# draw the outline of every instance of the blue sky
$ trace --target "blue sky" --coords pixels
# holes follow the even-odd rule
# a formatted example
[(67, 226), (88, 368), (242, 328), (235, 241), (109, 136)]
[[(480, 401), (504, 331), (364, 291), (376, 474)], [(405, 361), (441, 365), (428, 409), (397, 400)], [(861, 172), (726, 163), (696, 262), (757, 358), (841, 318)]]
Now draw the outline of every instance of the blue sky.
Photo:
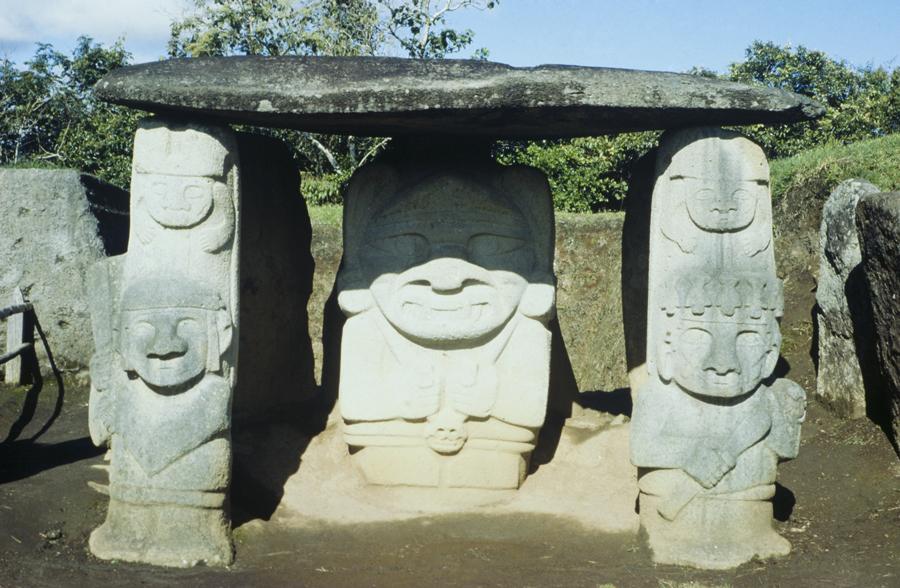
[[(900, 67), (900, 0), (501, 0), (498, 9), (452, 14), (451, 22), (454, 27), (474, 29), (476, 36), (475, 45), (488, 48), (492, 60), (520, 66), (554, 63), (677, 71), (684, 71), (695, 65), (725, 72), (729, 63), (743, 59), (745, 48), (756, 39), (817, 49), (856, 65)], [(69, 50), (80, 33), (108, 44), (121, 36), (138, 63), (164, 56), (169, 22), (183, 11), (187, 0), (0, 0), (0, 55), (21, 63), (33, 53), (36, 41), (50, 42), (62, 50)]]

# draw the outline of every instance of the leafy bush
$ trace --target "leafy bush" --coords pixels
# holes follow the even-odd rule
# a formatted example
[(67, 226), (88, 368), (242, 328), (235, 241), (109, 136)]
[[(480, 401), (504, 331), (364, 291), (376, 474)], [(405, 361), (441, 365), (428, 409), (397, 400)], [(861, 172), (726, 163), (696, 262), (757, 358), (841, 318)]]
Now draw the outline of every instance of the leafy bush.
[(501, 163), (530, 165), (539, 169), (547, 175), (553, 195), (555, 208), (560, 211), (577, 212), (593, 212), (620, 208), (626, 194), (632, 165), (638, 159), (657, 144), (659, 132), (646, 132), (564, 140), (515, 143), (509, 142), (499, 142), (494, 154)]
[(889, 72), (883, 68), (856, 68), (843, 61), (834, 60), (822, 52), (809, 50), (802, 46), (795, 48), (756, 41), (747, 49), (745, 61), (730, 65), (729, 80), (784, 89), (811, 97), (826, 106), (826, 114), (819, 120), (774, 126), (751, 125), (740, 130), (761, 144), (770, 158), (787, 157), (829, 142), (848, 143), (881, 136), (900, 131), (900, 68)]
[(301, 192), (308, 205), (319, 205), (338, 204), (342, 203), (342, 195), (341, 191), (343, 184), (349, 176), (345, 174), (326, 174), (318, 175), (301, 172)]
[(74, 168), (97, 176), (118, 186), (127, 186), (130, 173), (130, 154), (133, 135), (141, 112), (103, 103), (94, 98), (91, 91), (93, 86), (105, 73), (128, 62), (130, 55), (119, 42), (108, 48), (94, 42), (88, 37), (80, 37), (71, 57), (56, 51), (48, 44), (41, 44), (25, 69), (19, 69), (9, 60), (0, 60), (0, 164), (15, 165), (22, 164)]

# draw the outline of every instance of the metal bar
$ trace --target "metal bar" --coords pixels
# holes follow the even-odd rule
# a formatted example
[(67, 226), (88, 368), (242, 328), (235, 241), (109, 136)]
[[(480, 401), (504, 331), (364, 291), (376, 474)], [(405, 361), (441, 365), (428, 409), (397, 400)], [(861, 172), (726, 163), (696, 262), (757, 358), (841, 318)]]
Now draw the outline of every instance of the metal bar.
[(1, 365), (17, 357), (27, 350), (31, 348), (34, 344), (30, 343), (23, 343), (16, 348), (1, 355), (0, 356), (0, 365)]
[(15, 304), (4, 308), (0, 308), (0, 320), (1, 320), (13, 315), (27, 312), (33, 310), (33, 303), (24, 303), (22, 304)]
[(12, 294), (12, 305), (0, 310), (0, 318), (8, 318), (6, 325), (6, 352), (0, 359), (0, 365), (5, 364), (4, 371), (4, 383), (17, 385), (24, 383), (25, 370), (21, 355), (23, 351), (33, 344), (33, 325), (31, 319), (33, 312), (32, 304), (27, 302), (20, 288), (15, 287)]

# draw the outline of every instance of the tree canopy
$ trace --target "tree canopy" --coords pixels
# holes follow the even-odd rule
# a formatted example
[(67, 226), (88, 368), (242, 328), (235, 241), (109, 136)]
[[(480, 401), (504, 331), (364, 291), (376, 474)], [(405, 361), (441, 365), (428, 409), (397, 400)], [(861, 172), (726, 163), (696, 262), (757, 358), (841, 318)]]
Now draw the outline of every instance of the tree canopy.
[[(485, 58), (487, 49), (472, 50), (474, 31), (453, 29), (446, 20), (453, 11), (495, 8), (497, 0), (193, 0), (192, 10), (172, 23), (168, 51), (171, 57), (238, 55), (390, 55), (439, 60), (471, 50), (470, 58)], [(0, 164), (72, 166), (121, 186), (129, 184), (131, 139), (141, 113), (94, 100), (90, 88), (107, 72), (132, 60), (121, 41), (106, 47), (82, 36), (69, 56), (46, 44), (38, 44), (33, 57), (21, 66), (0, 59)], [(744, 60), (732, 64), (726, 74), (696, 68), (687, 73), (785, 89), (812, 97), (829, 107), (820, 120), (779, 126), (751, 125), (738, 129), (760, 143), (769, 158), (785, 157), (828, 143), (845, 143), (900, 132), (900, 68), (856, 67), (818, 51), (757, 41), (747, 48)], [(632, 133), (615, 136), (583, 138), (565, 141), (500, 142), (494, 152), (501, 162), (535, 165), (549, 176), (558, 210), (595, 211), (620, 207), (634, 162), (657, 144), (659, 133)], [(339, 185), (358, 167), (377, 154), (388, 139), (322, 135), (283, 130), (254, 129), (283, 139), (291, 146), (304, 176), (303, 192), (310, 203), (339, 202)]]

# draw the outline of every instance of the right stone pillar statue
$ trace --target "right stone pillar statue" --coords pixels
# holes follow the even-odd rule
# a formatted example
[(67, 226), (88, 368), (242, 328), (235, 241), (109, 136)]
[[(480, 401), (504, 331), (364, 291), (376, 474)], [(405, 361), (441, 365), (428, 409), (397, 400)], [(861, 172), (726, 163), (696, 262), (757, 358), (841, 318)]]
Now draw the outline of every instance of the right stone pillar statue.
[(760, 147), (738, 134), (718, 128), (692, 128), (669, 133), (662, 139), (657, 160), (651, 208), (647, 321), (647, 383), (636, 392), (631, 439), (632, 462), (639, 468), (640, 517), (656, 562), (717, 569), (734, 567), (754, 558), (789, 554), (791, 544), (775, 532), (772, 522), (777, 463), (797, 456), (806, 393), (793, 381), (772, 378), (781, 343), (779, 320), (783, 311), (782, 285), (775, 272), (768, 165)]

